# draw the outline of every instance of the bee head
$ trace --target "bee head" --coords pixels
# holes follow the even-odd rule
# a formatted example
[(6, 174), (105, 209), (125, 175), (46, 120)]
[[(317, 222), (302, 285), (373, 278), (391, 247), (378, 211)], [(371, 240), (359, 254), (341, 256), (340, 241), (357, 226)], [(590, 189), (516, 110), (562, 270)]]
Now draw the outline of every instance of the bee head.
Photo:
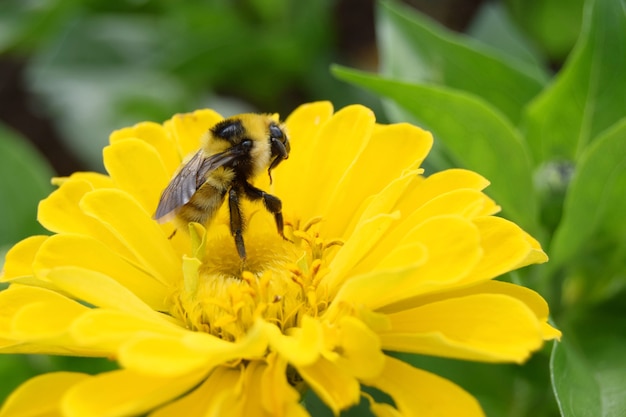
[(269, 138), (271, 146), (272, 154), (272, 159), (278, 157), (282, 160), (283, 159), (287, 159), (290, 151), (290, 144), (286, 133), (282, 127), (272, 122), (269, 127), (270, 138)]
[(290, 144), (284, 128), (273, 122), (269, 126), (269, 131), (271, 150), (271, 162), (268, 168), (268, 172), (270, 179), (270, 184), (272, 180), (271, 172), (279, 163), (288, 158), (290, 150)]

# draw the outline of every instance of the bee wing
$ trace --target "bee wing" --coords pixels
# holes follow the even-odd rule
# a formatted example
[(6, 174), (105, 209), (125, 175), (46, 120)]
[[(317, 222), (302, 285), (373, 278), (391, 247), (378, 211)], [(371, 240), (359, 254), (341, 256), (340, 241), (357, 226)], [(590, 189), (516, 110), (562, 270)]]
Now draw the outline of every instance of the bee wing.
[(178, 208), (189, 202), (195, 193), (206, 181), (206, 177), (212, 171), (231, 162), (240, 155), (227, 151), (213, 155), (205, 158), (203, 150), (200, 150), (187, 162), (175, 176), (163, 192), (158, 205), (154, 218), (158, 221), (162, 223), (170, 220), (171, 214)]
[(154, 217), (158, 221), (168, 221), (166, 217), (176, 209), (188, 202), (199, 187), (197, 184), (198, 180), (198, 175), (204, 159), (202, 150), (200, 150), (185, 164), (170, 182), (162, 194)]

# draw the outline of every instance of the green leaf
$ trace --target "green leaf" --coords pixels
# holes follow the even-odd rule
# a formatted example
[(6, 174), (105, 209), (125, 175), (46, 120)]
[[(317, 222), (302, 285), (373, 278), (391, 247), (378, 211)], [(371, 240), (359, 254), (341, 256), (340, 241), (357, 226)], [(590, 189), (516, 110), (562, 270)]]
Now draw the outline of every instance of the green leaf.
[(506, 54), (514, 58), (522, 60), (531, 64), (536, 68), (537, 74), (544, 83), (549, 77), (546, 69), (545, 58), (540, 53), (537, 47), (533, 45), (523, 32), (512, 21), (502, 2), (485, 2), (480, 7), (478, 12), (467, 29), (466, 33), (474, 39), (496, 49), (501, 53)]
[(623, 319), (623, 315), (603, 315), (595, 314), (574, 321), (564, 328), (563, 341), (554, 347), (551, 363), (551, 371), (555, 393), (563, 417), (622, 417), (626, 415), (626, 358), (626, 323)]
[(386, 79), (345, 68), (335, 67), (333, 71), (335, 75), (342, 79), (392, 99), (415, 117), (423, 127), (432, 131), (436, 139), (443, 141), (456, 161), (456, 166), (468, 168), (477, 172), (486, 177), (493, 184), (486, 190), (503, 208), (504, 214), (534, 234), (537, 230), (537, 207), (531, 179), (529, 157), (519, 134), (509, 121), (485, 102), (472, 95), (442, 87), (410, 84)]
[(468, 92), (483, 98), (501, 111), (511, 120), (515, 122), (519, 120), (523, 108), (543, 87), (547, 79), (546, 75), (535, 66), (524, 59), (505, 54), (465, 37), (457, 35), (429, 21), (409, 8), (389, 2), (382, 2), (379, 9), (378, 30), (383, 73), (393, 78), (415, 83), (443, 85)]
[(562, 71), (551, 86), (529, 105), (525, 122), (528, 139), (537, 165), (540, 161), (559, 159), (574, 160), (578, 158), (592, 139), (626, 115), (626, 84), (623, 79), (626, 72), (626, 11), (623, 0), (590, 0), (585, 9), (582, 34), (575, 48)]
[(44, 232), (43, 228), (36, 223), (37, 203), (53, 189), (50, 183), (53, 172), (44, 159), (22, 138), (2, 125), (0, 125), (0, 220), (0, 245), (11, 244), (27, 236)]
[(2, 404), (8, 395), (23, 382), (41, 372), (31, 360), (32, 356), (29, 355), (3, 354), (0, 357), (0, 377), (2, 381), (0, 385), (0, 404)]
[(20, 0), (5, 0), (0, 3), (0, 51), (14, 51), (31, 50), (46, 42), (54, 32), (67, 23), (77, 9), (79, 5), (77, 0), (50, 0), (36, 4)]
[(599, 239), (607, 239), (617, 244), (623, 241), (626, 234), (626, 223), (624, 219), (626, 208), (626, 117), (621, 122), (597, 139), (585, 151), (581, 157), (566, 196), (562, 220), (555, 234), (550, 253), (551, 257), (550, 268), (557, 268), (577, 257), (595, 241)]
[(507, 0), (506, 3), (512, 16), (522, 29), (529, 36), (551, 57), (553, 62), (562, 62), (570, 51), (580, 32), (583, 7), (586, 0), (569, 0), (565, 2), (561, 0)]

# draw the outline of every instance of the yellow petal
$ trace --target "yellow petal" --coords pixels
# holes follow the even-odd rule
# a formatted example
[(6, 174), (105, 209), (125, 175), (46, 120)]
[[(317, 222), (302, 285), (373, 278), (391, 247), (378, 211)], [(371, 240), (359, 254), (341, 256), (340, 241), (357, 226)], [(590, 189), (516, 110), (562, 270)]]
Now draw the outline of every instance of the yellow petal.
[(90, 183), (83, 179), (68, 179), (60, 187), (46, 198), (40, 202), (38, 210), (38, 220), (46, 229), (58, 233), (72, 233), (92, 236), (124, 257), (132, 259), (132, 256), (128, 250), (104, 225), (88, 215), (79, 207), (79, 203), (83, 197), (94, 189)]
[(271, 416), (280, 417), (284, 416), (291, 417), (307, 417), (309, 415), (299, 402), (300, 398), (300, 394), (287, 380), (287, 362), (284, 357), (274, 353), (270, 353), (267, 358), (267, 365), (263, 371), (258, 386), (263, 390), (261, 399), (263, 408)]
[(489, 185), (489, 181), (475, 172), (461, 169), (450, 169), (433, 174), (423, 180), (419, 187), (415, 187), (405, 194), (402, 200), (396, 208), (404, 213), (411, 213), (414, 209), (423, 205), (432, 199), (447, 192), (459, 189), (469, 188), (481, 191)]
[[(245, 399), (246, 388), (243, 383), (243, 372), (239, 369), (233, 369), (229, 370), (221, 369), (215, 371), (223, 371), (214, 376), (212, 373), (211, 380), (215, 379), (214, 385), (218, 387), (211, 403), (209, 411), (204, 415), (207, 417), (220, 417), (226, 415), (236, 417), (238, 416), (245, 417), (242, 412), (242, 399)], [(227, 383), (228, 385), (217, 385)]]
[(148, 411), (159, 405), (164, 404), (186, 392), (198, 383), (204, 375), (203, 373), (191, 374), (176, 378), (160, 378), (152, 376), (138, 374), (127, 370), (119, 370), (94, 376), (79, 383), (70, 389), (62, 399), (61, 408), (64, 415), (68, 417), (112, 417), (134, 415), (139, 415)]
[(14, 285), (0, 293), (0, 336), (11, 339), (34, 339), (58, 336), (66, 331), (70, 323), (77, 317), (88, 309), (80, 304), (55, 292), (42, 288)]
[(381, 214), (362, 222), (358, 225), (348, 241), (341, 247), (332, 263), (332, 268), (329, 273), (325, 278), (331, 293), (343, 288), (343, 284), (349, 278), (349, 273), (355, 265), (365, 257), (369, 251), (377, 242), (394, 221), (398, 220), (398, 213)]
[(78, 344), (71, 337), (68, 332), (73, 322), (89, 309), (53, 291), (35, 287), (13, 285), (8, 289), (0, 292), (0, 348), (3, 353), (35, 353), (96, 356), (103, 356), (103, 350), (87, 348)]
[(507, 220), (497, 217), (490, 216), (473, 219), (473, 223), (478, 227), (481, 237), (481, 245), (484, 249), (484, 255), (474, 270), (463, 281), (467, 283), (487, 280), (498, 276), (517, 268), (527, 262), (530, 256), (533, 262), (539, 263), (547, 261), (547, 256), (538, 247), (538, 243), (517, 225)]
[(292, 185), (284, 189), (280, 186), (287, 184), (291, 178), (298, 178), (301, 174), (302, 167), (307, 167), (310, 162), (311, 149), (322, 126), (326, 124), (333, 114), (333, 108), (332, 103), (325, 101), (320, 102), (310, 103), (299, 106), (289, 115), (285, 122), (287, 132), (291, 145), (292, 149), (288, 160), (278, 166), (275, 171), (277, 182), (276, 192), (284, 191), (288, 192), (294, 188)]
[(10, 332), (12, 316), (23, 306), (31, 302), (35, 302), (40, 301), (44, 302), (49, 301), (55, 301), (64, 296), (52, 291), (36, 287), (16, 285), (12, 285), (0, 292), (0, 333), (3, 337), (7, 337), (9, 330)]
[(530, 308), (541, 325), (544, 340), (560, 339), (561, 332), (548, 324), (549, 312), (549, 308), (547, 302), (536, 292), (526, 287), (505, 282), (490, 280), (479, 284), (427, 296), (421, 299), (421, 303), (432, 302), (447, 298), (458, 297), (479, 294), (501, 294), (513, 297), (522, 302), (529, 308)]
[[(399, 290), (406, 292), (402, 299), (407, 298), (453, 284), (462, 280), (480, 260), (483, 254), (480, 244), (480, 236), (474, 224), (466, 219), (454, 216), (442, 216), (429, 219), (407, 234), (406, 241), (416, 241), (421, 243), (426, 249), (428, 255), (426, 260), (420, 268), (415, 279), (404, 288)], [(456, 237), (452, 240), (450, 236)]]
[[(443, 215), (441, 216), (428, 218), (417, 226), (407, 227), (403, 235), (393, 242), (387, 239), (378, 246), (377, 251), (392, 253), (396, 250), (417, 242), (424, 247), (427, 255), (425, 260), (414, 283), (417, 286), (441, 285), (457, 282), (469, 273), (481, 259), (482, 251), (480, 244), (480, 237), (477, 229), (471, 221), (455, 215)], [(409, 253), (405, 259), (396, 256), (396, 267), (411, 263), (414, 257)], [(385, 264), (390, 265), (389, 259), (381, 265), (375, 265), (370, 268), (379, 271)], [(370, 258), (376, 258), (372, 254)], [(454, 235), (454, 239), (449, 238)]]
[(48, 236), (31, 236), (15, 244), (6, 254), (2, 277), (2, 281), (5, 282), (11, 278), (32, 275), (33, 271), (32, 264), (36, 254), (40, 247), (48, 238)]
[(101, 273), (112, 278), (130, 290), (155, 310), (163, 311), (167, 310), (166, 301), (169, 289), (164, 285), (138, 267), (121, 258), (118, 254), (92, 237), (87, 236), (62, 234), (52, 236), (40, 247), (33, 265), (38, 274), (45, 275), (51, 269), (64, 266), (74, 266)]
[(316, 131), (328, 121), (333, 116), (333, 106), (331, 102), (327, 101), (319, 101), (317, 102), (306, 103), (301, 105), (291, 112), (285, 121), (286, 128), (288, 129), (289, 138), (293, 145), (297, 145), (294, 149), (299, 153), (309, 154), (305, 151), (307, 146), (310, 146), (313, 142), (316, 135)]
[[(269, 409), (265, 407), (268, 391), (272, 391), (275, 387), (271, 385), (265, 385), (265, 377), (268, 366), (262, 361), (253, 361), (238, 369), (217, 368), (211, 375), (205, 386), (205, 397), (208, 393), (211, 399), (208, 412), (200, 414), (209, 417), (219, 417), (223, 416), (242, 417), (254, 416), (265, 417), (270, 417), (286, 415), (293, 416), (309, 416), (302, 407), (292, 401), (288, 402), (292, 407), (282, 402), (277, 409)], [(277, 391), (271, 393), (277, 396)], [(184, 415), (190, 415), (186, 411)]]
[(300, 327), (296, 333), (288, 335), (283, 334), (277, 326), (271, 323), (264, 322), (260, 322), (268, 338), (271, 348), (282, 356), (295, 365), (309, 365), (317, 360), (324, 345), (322, 330), (319, 322), (308, 316), (304, 316)]
[(94, 346), (107, 351), (114, 352), (124, 343), (135, 337), (149, 335), (181, 336), (186, 330), (182, 327), (167, 321), (167, 316), (159, 317), (149, 317), (145, 315), (139, 315), (125, 311), (97, 309), (92, 309), (82, 315), (71, 324), (70, 331), (71, 337), (83, 346)]
[[(366, 147), (355, 162), (353, 167), (346, 175), (342, 188), (349, 191), (336, 194), (332, 200), (329, 199), (324, 212), (333, 214), (325, 220), (323, 227), (333, 236), (344, 236), (342, 230), (349, 224), (361, 202), (379, 192), (399, 178), (405, 176), (407, 172), (415, 172), (426, 155), (432, 145), (432, 137), (429, 133), (409, 124), (399, 124), (395, 125), (375, 125), (372, 136)], [(394, 150), (394, 158), (382, 158), (390, 149)], [(396, 197), (395, 202), (399, 198), (401, 194)]]
[(55, 355), (74, 356), (97, 357), (109, 357), (108, 353), (100, 349), (86, 348), (75, 344), (75, 342), (66, 336), (62, 336), (43, 340), (45, 341), (38, 340), (33, 342), (29, 342), (10, 340), (0, 338), (0, 347), (1, 353), (8, 354), (32, 354)]
[(10, 339), (8, 339), (0, 337), (0, 351), (2, 351), (2, 353), (18, 353), (13, 349), (16, 349), (23, 345), (21, 342)]
[(13, 315), (12, 326), (12, 333), (13, 338), (24, 341), (57, 337), (62, 335), (67, 332), (69, 327), (74, 320), (87, 310), (87, 308), (78, 303), (61, 296), (56, 300), (36, 301), (32, 301), (28, 304), (24, 305)]
[(0, 417), (48, 417), (61, 416), (60, 405), (60, 400), (64, 394), (73, 386), (88, 378), (89, 375), (79, 373), (65, 372), (58, 372), (38, 376), (30, 379), (14, 390), (4, 403), (0, 412)]
[(80, 204), (83, 211), (96, 219), (122, 242), (140, 263), (141, 267), (161, 282), (165, 284), (170, 284), (182, 278), (181, 260), (174, 251), (167, 237), (157, 223), (151, 218), (151, 214), (142, 209), (128, 194), (118, 190), (108, 189), (94, 191), (84, 196)]
[(392, 405), (383, 403), (378, 403), (374, 401), (370, 401), (370, 411), (377, 417), (404, 417), (404, 414), (402, 414), (395, 408)]
[(531, 352), (537, 350), (542, 344), (542, 331), (539, 322), (531, 310), (522, 302), (510, 296), (499, 294), (477, 294), (445, 299), (388, 315), (392, 325), (391, 331), (379, 333), (384, 349), (472, 360), (478, 360), (492, 362), (523, 362), (528, 358)]
[(401, 415), (408, 417), (483, 417), (484, 413), (476, 399), (454, 383), (431, 373), (415, 368), (397, 359), (387, 357), (384, 370), (380, 376), (365, 383), (384, 391), (392, 397)]
[(190, 113), (178, 114), (174, 116), (169, 120), (164, 123), (164, 127), (168, 133), (173, 137), (179, 148), (181, 157), (183, 157), (196, 150), (200, 147), (200, 141), (203, 135), (207, 133), (210, 128), (223, 119), (221, 115), (214, 111), (209, 109), (204, 109)]
[[(401, 212), (402, 218), (386, 234), (381, 244), (382, 251), (389, 251), (388, 247), (403, 239), (407, 231), (431, 218), (447, 215), (460, 216), (467, 219), (473, 219), (479, 216), (491, 215), (499, 211), (499, 207), (481, 191), (471, 188), (461, 188), (441, 192), (441, 194), (435, 195), (429, 200), (418, 203), (423, 197), (415, 198), (410, 205), (405, 201), (397, 207)], [(413, 189), (421, 190), (428, 187), (430, 177), (416, 185)]]
[[(417, 256), (423, 254), (421, 250), (414, 254), (406, 251), (413, 246), (418, 251), (417, 244), (423, 247), (430, 256), (429, 262), (437, 267), (452, 264), (456, 265), (460, 262), (437, 264), (433, 259), (439, 256), (446, 255), (451, 258), (460, 253), (462, 260), (471, 263), (463, 263), (468, 272), (478, 260), (480, 255), (479, 238), (476, 231), (476, 227), (458, 217), (465, 217), (462, 213), (444, 209), (440, 215), (434, 214), (421, 216), (421, 208), (394, 223), (380, 241), (354, 269), (354, 273), (364, 272), (374, 270), (381, 270), (385, 268), (398, 267), (407, 263), (414, 263)], [(450, 243), (456, 245), (454, 252), (447, 253), (446, 245)], [(462, 240), (458, 242), (449, 236), (461, 236)], [(400, 251), (406, 252), (406, 259), (400, 256)], [(461, 244), (466, 246), (467, 250), (457, 247)], [(444, 227), (443, 231), (435, 231), (439, 227)], [(445, 220), (452, 217), (456, 220)], [(470, 262), (469, 255), (474, 260)], [(424, 277), (428, 273), (424, 271)]]
[(359, 403), (360, 384), (345, 368), (342, 368), (324, 357), (320, 357), (314, 364), (307, 366), (296, 366), (300, 375), (311, 389), (313, 389), (321, 400), (330, 407), (334, 414), (338, 415), (340, 411)]
[(544, 340), (558, 340), (560, 341), (562, 336), (562, 332), (551, 325), (547, 322), (542, 322), (541, 324), (541, 328), (543, 339)]
[(118, 353), (118, 359), (121, 365), (126, 369), (134, 370), (143, 374), (164, 377), (171, 377), (180, 376), (203, 368), (208, 372), (215, 366), (232, 358), (233, 355), (216, 355), (210, 358), (206, 353), (187, 347), (180, 338), (157, 335), (141, 336), (137, 333), (133, 339), (123, 344)]
[[(347, 172), (351, 170), (356, 160), (367, 144), (372, 132), (375, 120), (373, 111), (361, 106), (348, 106), (335, 113), (331, 119), (321, 127), (308, 156), (309, 162), (297, 167), (300, 172), (298, 176), (298, 184), (289, 184), (288, 194), (281, 196), (284, 200), (284, 205), (297, 213), (299, 217), (305, 220), (318, 216), (326, 214), (326, 202), (333, 199), (336, 194), (343, 191), (343, 183)], [(292, 161), (284, 161), (286, 165)]]
[(244, 369), (241, 380), (236, 389), (225, 390), (220, 399), (219, 406), (212, 410), (211, 416), (233, 416), (250, 417), (254, 416), (263, 417), (278, 417), (282, 416), (297, 417), (308, 417), (309, 415), (298, 402), (299, 394), (285, 382), (285, 367), (282, 368), (282, 376), (277, 374), (278, 380), (268, 377), (269, 367), (264, 361), (251, 361)]
[(32, 236), (21, 241), (14, 245), (6, 254), (4, 268), (0, 276), (0, 282), (11, 283), (16, 283), (37, 286), (54, 290), (58, 289), (54, 285), (47, 281), (40, 279), (34, 275), (33, 264), (36, 255), (40, 247), (49, 237), (47, 236)]
[(339, 365), (348, 369), (349, 373), (360, 379), (368, 379), (376, 377), (383, 369), (385, 360), (385, 356), (382, 351), (379, 337), (373, 332), (361, 321), (355, 317), (345, 316), (340, 321), (340, 339), (338, 345), (340, 354), (336, 362)]
[(439, 216), (448, 214), (453, 215), (459, 215), (468, 219), (472, 219), (478, 216), (490, 215), (496, 213), (499, 208), (490, 198), (480, 191), (473, 189), (466, 188), (464, 189), (457, 189), (443, 193), (433, 198), (408, 215), (406, 221), (410, 224), (417, 224), (431, 217)]
[(525, 258), (520, 261), (516, 267), (517, 268), (521, 268), (528, 265), (535, 264), (539, 264), (547, 262), (548, 258), (547, 254), (543, 251), (539, 242), (527, 233), (524, 233), (524, 236), (529, 245), (530, 249)]
[(288, 136), (291, 144), (291, 152), (288, 159), (279, 165), (273, 172), (274, 182), (272, 191), (283, 200), (283, 208), (286, 214), (293, 218), (301, 218), (309, 216), (308, 200), (302, 200), (299, 196), (304, 196), (301, 180), (304, 169), (308, 169), (311, 163), (312, 148), (317, 140), (324, 140), (318, 136), (321, 129), (333, 115), (333, 105), (329, 102), (318, 102), (302, 105), (291, 113), (285, 122)]
[(372, 272), (368, 274), (364, 274), (353, 278), (340, 287), (340, 289), (327, 310), (322, 317), (332, 321), (337, 319), (338, 315), (346, 305), (355, 308), (365, 308), (373, 310), (381, 306), (393, 303), (402, 298), (405, 293), (403, 289), (407, 286), (407, 282), (413, 281), (420, 267), (420, 263), (405, 266), (405, 267)]
[[(387, 269), (373, 269), (368, 273), (352, 278), (341, 287), (331, 306), (330, 310), (337, 308), (344, 301), (357, 305), (362, 305), (373, 310), (385, 307), (422, 294), (452, 285), (465, 277), (481, 257), (482, 253), (479, 243), (479, 235), (472, 223), (463, 218), (442, 216), (428, 220), (412, 230), (408, 231), (404, 238), (407, 242), (418, 242), (424, 249), (418, 253), (420, 246), (413, 245), (408, 247), (416, 252), (404, 251), (403, 241), (395, 242), (401, 251), (402, 257), (392, 258), (397, 263), (393, 265), (387, 259), (383, 264)], [(394, 251), (395, 247), (390, 247), (387, 251)], [(449, 236), (455, 236), (454, 240), (450, 240)]]
[[(413, 170), (409, 170), (399, 177), (391, 181), (379, 192), (366, 198), (358, 207), (357, 211), (347, 211), (348, 215), (344, 214), (343, 221), (345, 225), (335, 225), (333, 230), (333, 222), (324, 222), (322, 225), (321, 233), (331, 236), (339, 236), (349, 241), (354, 230), (363, 222), (382, 214), (393, 213), (398, 219), (401, 218), (401, 212), (394, 211), (394, 207), (405, 192), (409, 188), (419, 179), (418, 175), (421, 171)], [(399, 224), (396, 221), (394, 225)]]
[(221, 364), (234, 360), (244, 358), (253, 358), (262, 356), (267, 347), (267, 340), (261, 332), (255, 328), (250, 331), (244, 338), (236, 342), (229, 342), (205, 333), (193, 332), (187, 332), (180, 337), (174, 337), (163, 335), (152, 335), (144, 337), (137, 337), (122, 346), (119, 352), (119, 361), (126, 368), (133, 369), (143, 373), (166, 376), (176, 376), (199, 369), (209, 370)]
[(143, 122), (130, 127), (124, 128), (113, 132), (110, 136), (109, 140), (112, 146), (120, 141), (128, 139), (140, 139), (155, 149), (158, 153), (166, 169), (169, 174), (173, 173), (181, 163), (181, 157), (177, 145), (162, 125), (152, 122)]
[(245, 367), (242, 392), (238, 397), (237, 403), (233, 408), (238, 411), (230, 415), (245, 417), (252, 416), (262, 416), (269, 417), (274, 415), (268, 413), (263, 407), (264, 387), (260, 389), (254, 389), (257, 387), (261, 387), (262, 379), (267, 366), (264, 362), (258, 361), (252, 361)]
[(190, 393), (181, 398), (167, 404), (156, 411), (149, 414), (149, 417), (170, 417), (193, 416), (206, 416), (211, 408), (217, 407), (216, 400), (225, 392), (234, 390), (240, 378), (240, 372), (236, 369), (225, 367), (217, 367), (208, 378), (203, 381), (201, 385), (196, 388)]
[(74, 172), (68, 177), (56, 177), (51, 180), (52, 184), (60, 187), (63, 184), (68, 181), (81, 181), (85, 182), (91, 186), (91, 189), (106, 188), (110, 188), (114, 187), (114, 183), (109, 176), (99, 173), (95, 172)]
[(83, 301), (95, 306), (109, 308), (131, 312), (148, 317), (158, 317), (158, 313), (153, 310), (138, 297), (125, 287), (111, 278), (101, 273), (78, 267), (58, 267), (50, 271), (48, 275), (48, 279), (64, 291)]
[(84, 214), (78, 207), (78, 203), (83, 196), (88, 192), (92, 191), (93, 187), (87, 182), (83, 180), (76, 180), (68, 179), (62, 183), (60, 187), (39, 203), (37, 220), (47, 229), (57, 233), (68, 232), (83, 233), (87, 234), (95, 227), (95, 222)]
[(155, 211), (162, 192), (167, 185), (171, 177), (156, 150), (145, 142), (138, 139), (126, 139), (104, 148), (103, 153), (103, 160), (106, 169), (117, 186), (131, 195), (138, 201), (145, 211), (151, 213)]
[[(249, 400), (258, 405), (257, 397), (260, 390), (255, 390), (256, 386), (253, 388), (247, 385), (246, 368), (239, 367), (239, 369), (230, 370), (232, 372), (224, 371), (220, 372), (219, 379), (223, 379), (230, 384), (227, 386), (222, 386), (217, 389), (212, 401), (208, 412), (204, 415), (207, 417), (219, 417), (223, 416), (242, 417), (247, 417), (248, 415), (261, 416), (265, 417), (263, 410), (257, 407), (253, 414), (246, 414), (246, 404)], [(210, 379), (214, 379), (213, 374)], [(216, 383), (223, 382), (218, 380)]]

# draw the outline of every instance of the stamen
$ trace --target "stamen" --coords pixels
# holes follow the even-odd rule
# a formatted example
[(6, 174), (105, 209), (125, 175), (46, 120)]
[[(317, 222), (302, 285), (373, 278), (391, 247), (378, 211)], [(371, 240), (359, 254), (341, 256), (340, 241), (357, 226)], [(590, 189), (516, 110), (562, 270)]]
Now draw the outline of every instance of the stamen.
[(326, 250), (332, 247), (337, 246), (343, 246), (344, 244), (345, 243), (341, 240), (337, 239), (334, 239), (329, 241), (324, 244), (324, 249)]
[(321, 222), (323, 218), (319, 216), (311, 219), (303, 226), (302, 231), (307, 232), (313, 226)]

